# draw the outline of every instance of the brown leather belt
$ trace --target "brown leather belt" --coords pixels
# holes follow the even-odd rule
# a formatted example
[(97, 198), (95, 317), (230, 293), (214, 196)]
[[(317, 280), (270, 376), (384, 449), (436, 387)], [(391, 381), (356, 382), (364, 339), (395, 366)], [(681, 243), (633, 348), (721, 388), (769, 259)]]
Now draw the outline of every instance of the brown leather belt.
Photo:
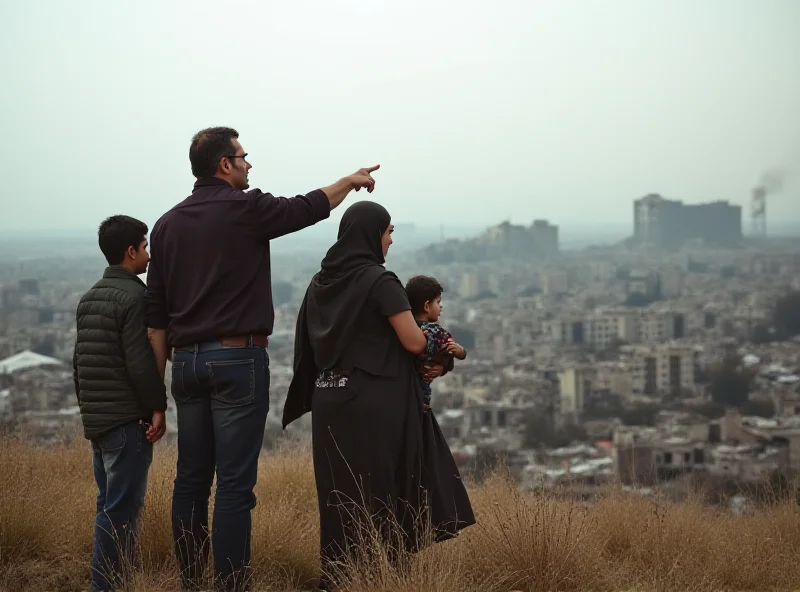
[[(224, 348), (246, 347), (251, 346), (268, 347), (269, 339), (268, 335), (258, 334), (244, 335), (228, 337), (224, 337), (217, 340), (213, 340), (207, 343), (218, 343)], [(174, 351), (194, 351), (196, 346), (205, 344), (192, 344), (190, 345), (175, 346)]]

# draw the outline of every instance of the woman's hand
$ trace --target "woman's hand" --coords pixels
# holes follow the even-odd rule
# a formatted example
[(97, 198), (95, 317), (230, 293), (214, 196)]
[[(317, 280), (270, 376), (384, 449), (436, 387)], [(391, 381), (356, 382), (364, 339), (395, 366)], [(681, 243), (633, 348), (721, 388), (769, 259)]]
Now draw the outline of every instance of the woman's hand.
[(423, 368), (421, 375), (425, 381), (430, 382), (439, 377), (444, 373), (444, 367), (440, 365), (436, 364), (425, 364)]

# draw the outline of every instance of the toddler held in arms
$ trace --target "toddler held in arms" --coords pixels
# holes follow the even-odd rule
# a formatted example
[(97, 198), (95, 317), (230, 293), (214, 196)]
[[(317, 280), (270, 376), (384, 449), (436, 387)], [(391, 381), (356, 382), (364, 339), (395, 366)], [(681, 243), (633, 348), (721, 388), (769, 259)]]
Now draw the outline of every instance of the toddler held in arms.
[[(418, 368), (430, 363), (434, 363), (451, 370), (454, 357), (460, 360), (466, 359), (466, 349), (455, 342), (451, 334), (437, 322), (442, 311), (441, 299), (443, 288), (436, 279), (426, 276), (415, 276), (408, 281), (405, 288), (407, 293), (414, 317), (427, 339), (427, 347), (425, 352), (418, 357), (417, 362)], [(423, 388), (424, 396), (423, 402), (425, 410), (430, 410), (431, 396), (431, 383), (421, 379)]]

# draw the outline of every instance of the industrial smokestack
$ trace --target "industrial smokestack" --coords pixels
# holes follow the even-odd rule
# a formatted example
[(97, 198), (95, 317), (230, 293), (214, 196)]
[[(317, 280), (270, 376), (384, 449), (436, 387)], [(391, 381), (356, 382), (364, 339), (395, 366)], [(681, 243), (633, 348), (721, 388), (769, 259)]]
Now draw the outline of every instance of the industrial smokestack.
[(766, 219), (766, 201), (767, 196), (779, 192), (782, 188), (787, 175), (787, 171), (783, 169), (771, 169), (762, 173), (756, 186), (752, 189), (751, 212), (751, 216), (752, 232), (754, 236), (763, 238), (767, 236)]

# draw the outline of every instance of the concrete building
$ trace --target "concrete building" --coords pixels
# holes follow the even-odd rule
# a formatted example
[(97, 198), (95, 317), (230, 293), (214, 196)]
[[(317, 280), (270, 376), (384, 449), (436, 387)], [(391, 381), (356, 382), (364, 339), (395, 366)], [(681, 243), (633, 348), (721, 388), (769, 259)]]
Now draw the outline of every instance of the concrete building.
[(542, 274), (542, 287), (543, 293), (549, 296), (555, 296), (567, 293), (570, 287), (569, 276), (568, 272), (564, 270), (553, 270)]
[(539, 219), (540, 220), (534, 220), (529, 230), (533, 245), (536, 254), (546, 257), (551, 257), (559, 254), (559, 248), (558, 227), (549, 223), (548, 221)]
[(657, 274), (650, 271), (642, 270), (632, 270), (629, 275), (627, 283), (627, 295), (640, 294), (650, 298), (654, 298), (658, 296), (659, 292), (659, 278)]
[(668, 200), (657, 194), (649, 194), (633, 202), (634, 238), (638, 244), (660, 249), (672, 249), (680, 247), (689, 241), (698, 240), (708, 245), (727, 247), (738, 245), (742, 239), (742, 217), (741, 206), (733, 205), (724, 200), (700, 204), (686, 204), (677, 200)]
[(672, 339), (680, 339), (686, 336), (686, 315), (680, 312), (675, 312), (668, 310), (649, 310), (644, 312), (638, 317), (637, 334), (637, 342), (642, 343), (657, 343)]
[(527, 259), (534, 257), (547, 259), (559, 254), (558, 227), (544, 220), (534, 220), (530, 226), (514, 225), (507, 221), (486, 230), (478, 240), (497, 256), (509, 257), (517, 259)]
[(461, 409), (453, 409), (443, 410), (438, 417), (442, 431), (446, 438), (456, 441), (472, 440), (483, 437), (499, 437), (518, 440), (522, 437), (519, 428), (530, 409), (529, 406), (514, 405), (496, 402), (470, 404)]
[(595, 372), (593, 385), (596, 390), (605, 391), (616, 395), (625, 400), (630, 399), (633, 393), (633, 377), (630, 366), (631, 365), (618, 361), (612, 362), (600, 362), (595, 364)]
[(584, 322), (585, 330), (585, 342), (597, 348), (605, 348), (617, 343), (628, 343), (637, 341), (637, 318), (635, 314), (624, 311), (609, 310), (596, 312), (587, 316)]
[(483, 292), (486, 287), (482, 277), (476, 272), (468, 272), (462, 276), (459, 294), (462, 298), (468, 299), (477, 297)]
[(666, 395), (678, 396), (684, 393), (690, 393), (694, 391), (695, 383), (695, 351), (689, 347), (670, 344), (662, 344), (647, 348), (639, 347), (635, 348), (631, 363), (632, 391), (634, 395), (645, 395), (649, 396)]
[(563, 314), (555, 318), (542, 320), (541, 325), (542, 336), (545, 341), (566, 345), (581, 344), (585, 343), (583, 326), (584, 314), (577, 312), (573, 313)]
[(641, 316), (639, 319), (637, 335), (637, 342), (648, 343), (658, 343), (673, 338), (674, 335), (671, 317), (663, 314), (654, 313), (650, 313)]
[(704, 469), (707, 459), (708, 426), (701, 424), (682, 427), (674, 433), (665, 433), (657, 428), (649, 428), (622, 426), (615, 430), (612, 439), (612, 458), (615, 472), (623, 484), (651, 485), (682, 474)]
[(22, 295), (40, 295), (39, 284), (38, 279), (32, 278), (28, 278), (19, 280), (19, 289)]
[(558, 373), (559, 388), (560, 410), (562, 417), (573, 423), (577, 423), (581, 413), (583, 412), (586, 400), (591, 393), (592, 389), (592, 378), (593, 374), (592, 370), (573, 367), (564, 370)]
[(652, 310), (608, 309), (585, 313), (576, 311), (565, 313), (556, 318), (543, 320), (541, 324), (541, 332), (543, 340), (564, 345), (586, 345), (602, 349), (617, 343), (658, 343), (673, 339), (680, 339), (686, 335), (686, 322), (685, 315), (679, 312)]
[(679, 297), (683, 294), (684, 276), (683, 270), (677, 266), (671, 266), (659, 271), (659, 283), (660, 295), (664, 298), (670, 299)]
[(490, 291), (499, 296), (506, 297), (517, 292), (517, 274), (510, 272), (493, 272), (495, 273), (490, 273), (487, 279), (487, 286)]
[(738, 482), (749, 483), (756, 482), (768, 479), (771, 473), (784, 470), (788, 463), (788, 448), (784, 446), (771, 446), (762, 443), (758, 444), (722, 445), (712, 448), (709, 452), (707, 467), (708, 474), (712, 476), (734, 480)]

